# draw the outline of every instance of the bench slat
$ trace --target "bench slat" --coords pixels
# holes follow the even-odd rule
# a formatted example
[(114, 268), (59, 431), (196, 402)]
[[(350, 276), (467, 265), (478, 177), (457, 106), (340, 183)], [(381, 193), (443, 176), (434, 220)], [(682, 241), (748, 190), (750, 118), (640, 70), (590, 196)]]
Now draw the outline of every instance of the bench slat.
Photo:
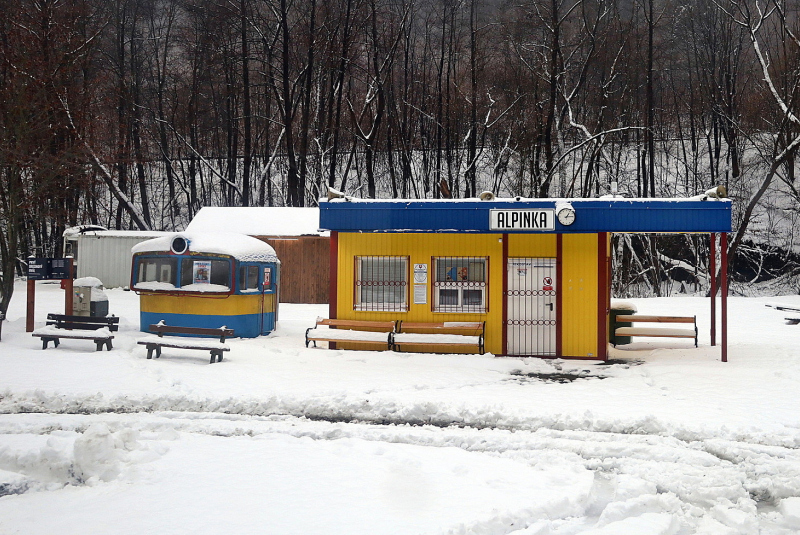
[(639, 336), (662, 337), (676, 337), (695, 338), (696, 334), (694, 330), (690, 329), (666, 328), (650, 328), (628, 327), (620, 327), (615, 330), (615, 334), (618, 336)]
[(630, 315), (629, 315), (619, 315), (615, 317), (617, 322), (638, 322), (661, 323), (695, 323), (695, 317), (665, 316)]

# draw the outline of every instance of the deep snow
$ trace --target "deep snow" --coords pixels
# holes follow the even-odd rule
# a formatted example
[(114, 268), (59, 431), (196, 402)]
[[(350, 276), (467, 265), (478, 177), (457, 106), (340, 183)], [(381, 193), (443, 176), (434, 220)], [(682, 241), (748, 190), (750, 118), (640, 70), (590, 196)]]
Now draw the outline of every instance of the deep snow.
[[(0, 534), (134, 534), (147, 533), (394, 534), (443, 533), (516, 534), (787, 534), (800, 532), (800, 326), (785, 325), (786, 313), (763, 305), (778, 302), (800, 307), (800, 296), (729, 299), (729, 363), (720, 362), (719, 347), (709, 347), (709, 299), (698, 297), (631, 300), (641, 314), (698, 315), (700, 349), (690, 340), (649, 339), (612, 350), (612, 363), (464, 355), (428, 355), (305, 349), (302, 333), (328, 311), (325, 305), (281, 305), (279, 328), (268, 337), (233, 341), (224, 361), (210, 366), (207, 353), (167, 348), (159, 360), (147, 360), (138, 326), (138, 297), (132, 292), (107, 289), (111, 313), (122, 316), (112, 352), (94, 352), (94, 343), (70, 339), (46, 350), (25, 329), (25, 282), (18, 284), (0, 340)], [(37, 283), (36, 327), (42, 326), (47, 312), (63, 312), (63, 293), (57, 283)]]

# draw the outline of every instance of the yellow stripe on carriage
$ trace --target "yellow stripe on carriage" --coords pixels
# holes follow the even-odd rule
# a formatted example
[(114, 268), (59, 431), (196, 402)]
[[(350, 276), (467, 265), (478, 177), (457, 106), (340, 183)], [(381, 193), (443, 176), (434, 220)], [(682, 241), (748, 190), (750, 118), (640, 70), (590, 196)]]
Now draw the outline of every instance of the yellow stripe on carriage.
[(171, 314), (187, 314), (231, 316), (275, 312), (275, 294), (263, 294), (263, 309), (261, 302), (262, 294), (218, 296), (176, 295), (147, 294), (143, 293), (140, 296), (140, 307), (142, 312), (157, 312)]

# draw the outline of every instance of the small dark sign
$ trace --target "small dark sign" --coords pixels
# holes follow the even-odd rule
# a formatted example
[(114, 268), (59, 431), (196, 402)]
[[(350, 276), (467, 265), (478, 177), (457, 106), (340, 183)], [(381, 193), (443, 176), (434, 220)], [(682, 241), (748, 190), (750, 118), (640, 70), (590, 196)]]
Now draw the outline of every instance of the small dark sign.
[(60, 258), (62, 259), (50, 259), (50, 279), (67, 279), (71, 277), (71, 259)]
[(46, 258), (29, 258), (28, 263), (28, 280), (46, 280), (50, 278), (50, 259)]
[(68, 258), (29, 258), (28, 263), (28, 280), (54, 280), (69, 279), (70, 277), (72, 259)]

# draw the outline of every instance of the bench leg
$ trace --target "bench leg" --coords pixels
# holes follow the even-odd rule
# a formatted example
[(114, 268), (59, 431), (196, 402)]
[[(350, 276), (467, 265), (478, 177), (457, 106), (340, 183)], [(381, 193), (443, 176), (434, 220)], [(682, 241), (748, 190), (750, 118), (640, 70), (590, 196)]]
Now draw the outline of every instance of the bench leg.
[(213, 351), (211, 351), (211, 353), (210, 364), (216, 363), (215, 362), (215, 358), (217, 363), (222, 361), (222, 356), (221, 352)]
[(153, 348), (148, 346), (147, 349), (147, 359), (152, 359)]

